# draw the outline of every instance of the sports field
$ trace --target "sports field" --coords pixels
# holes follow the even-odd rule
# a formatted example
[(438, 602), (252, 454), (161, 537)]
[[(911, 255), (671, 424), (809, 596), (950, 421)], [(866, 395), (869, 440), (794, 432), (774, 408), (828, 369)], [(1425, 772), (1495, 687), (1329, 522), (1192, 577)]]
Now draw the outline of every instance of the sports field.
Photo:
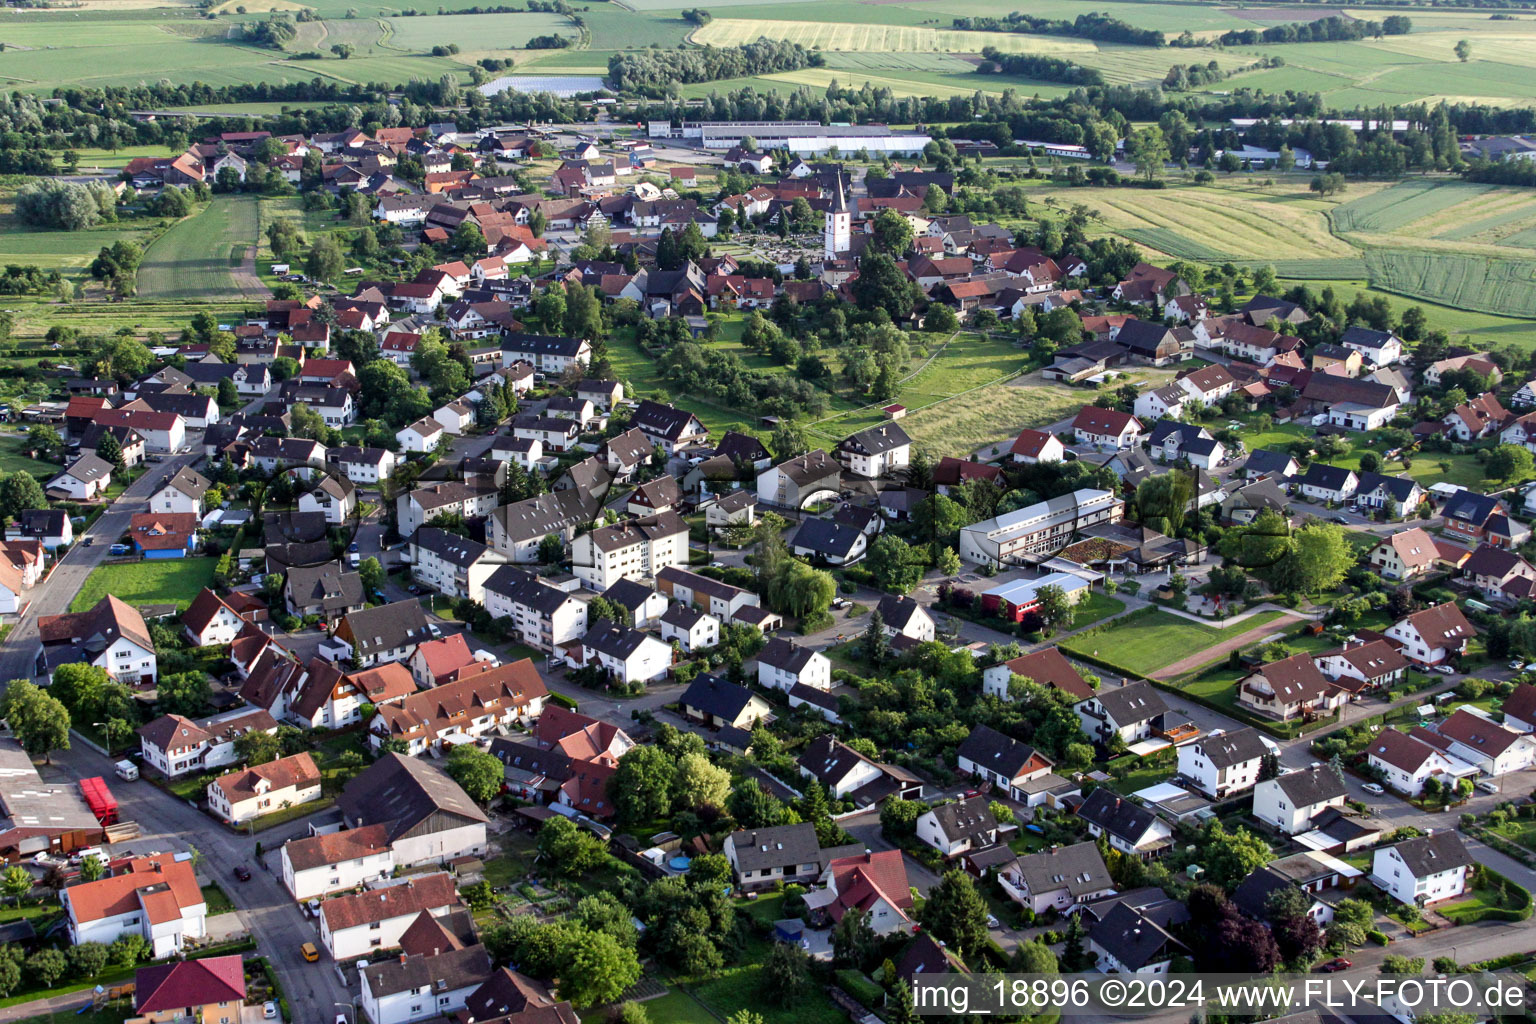
[(220, 196), (213, 199), (193, 215), (179, 222), (157, 240), (145, 253), (138, 276), (139, 292), (146, 299), (209, 299), (247, 293), (253, 297), (259, 294), (248, 279), (243, 290), (235, 273), (257, 239), (257, 198)]

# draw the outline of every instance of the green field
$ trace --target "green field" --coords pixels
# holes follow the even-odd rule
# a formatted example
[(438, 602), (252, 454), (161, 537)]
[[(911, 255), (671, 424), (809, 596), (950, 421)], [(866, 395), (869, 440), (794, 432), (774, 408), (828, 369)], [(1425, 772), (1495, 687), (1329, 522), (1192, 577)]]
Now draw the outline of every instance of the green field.
[(243, 294), (260, 297), (254, 288), (241, 289), (231, 271), (239, 266), (248, 251), (257, 241), (257, 199), (250, 197), (217, 196), (198, 212), (178, 223), (163, 235), (145, 252), (138, 279), (140, 294), (149, 299), (212, 299)]
[(198, 557), (102, 565), (93, 570), (69, 606), (69, 611), (83, 611), (95, 605), (101, 598), (110, 593), (135, 606), (159, 603), (173, 603), (184, 610), (201, 590), (212, 585), (216, 558)]
[(1330, 216), (1334, 229), (1340, 232), (1393, 233), (1415, 222), (1470, 199), (1476, 199), (1494, 190), (1494, 186), (1427, 180), (1400, 182), (1388, 188), (1346, 202), (1332, 209)]
[(514, 49), (523, 47), (530, 38), (541, 35), (577, 36), (580, 30), (566, 17), (551, 13), (522, 13), (403, 17), (389, 19), (387, 25), (393, 30), (386, 43), (390, 48), (410, 52), (429, 51), (435, 45), (456, 44), (466, 50)]
[(1366, 260), (1373, 284), (1387, 290), (1476, 311), (1509, 316), (1536, 317), (1536, 263), (1522, 260), (1440, 252), (1375, 249), (1366, 251)]
[(1114, 622), (1103, 628), (1066, 639), (1059, 646), (1070, 653), (1100, 658), (1140, 675), (1148, 675), (1166, 666), (1256, 628), (1279, 617), (1282, 613), (1275, 611), (1260, 612), (1224, 630), (1158, 610), (1148, 615), (1139, 615)]

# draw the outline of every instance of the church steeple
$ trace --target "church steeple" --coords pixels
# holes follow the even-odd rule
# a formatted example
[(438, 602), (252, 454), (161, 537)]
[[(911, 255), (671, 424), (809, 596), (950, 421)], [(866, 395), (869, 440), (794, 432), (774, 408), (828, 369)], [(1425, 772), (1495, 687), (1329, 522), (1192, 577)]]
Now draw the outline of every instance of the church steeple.
[(836, 182), (830, 206), (826, 214), (824, 224), (824, 260), (831, 261), (841, 258), (851, 250), (851, 216), (845, 191), (842, 170), (835, 170)]

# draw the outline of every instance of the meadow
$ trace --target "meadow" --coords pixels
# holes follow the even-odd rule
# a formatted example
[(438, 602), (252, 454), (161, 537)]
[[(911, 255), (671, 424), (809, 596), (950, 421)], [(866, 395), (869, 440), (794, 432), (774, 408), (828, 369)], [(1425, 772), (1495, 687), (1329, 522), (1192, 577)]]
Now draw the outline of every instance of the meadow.
[(245, 294), (252, 298), (261, 297), (255, 288), (242, 289), (232, 271), (239, 267), (257, 240), (258, 221), (257, 198), (220, 196), (213, 199), (191, 216), (177, 223), (146, 250), (138, 276), (140, 294), (149, 299), (213, 299)]
[(209, 557), (105, 564), (92, 571), (70, 605), (70, 611), (82, 611), (90, 608), (109, 592), (134, 606), (158, 603), (173, 603), (182, 609), (186, 608), (204, 587), (211, 586), (216, 559)]

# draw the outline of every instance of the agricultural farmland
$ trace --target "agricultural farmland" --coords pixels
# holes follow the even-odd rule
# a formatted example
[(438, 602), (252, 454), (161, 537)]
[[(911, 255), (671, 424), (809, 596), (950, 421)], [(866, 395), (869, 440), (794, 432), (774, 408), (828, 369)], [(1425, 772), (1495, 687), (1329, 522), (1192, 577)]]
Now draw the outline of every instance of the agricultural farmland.
[(253, 197), (217, 197), (165, 233), (145, 252), (139, 275), (139, 290), (147, 298), (174, 299), (210, 299), (240, 294), (258, 298), (263, 290), (247, 276), (236, 274), (257, 241), (257, 202)]
[(1471, 310), (1511, 316), (1536, 317), (1536, 261), (1415, 250), (1373, 249), (1366, 252), (1372, 283), (1389, 290)]
[(717, 46), (737, 46), (762, 38), (794, 42), (806, 47), (832, 51), (870, 51), (976, 53), (989, 45), (1003, 52), (1075, 55), (1096, 52), (1093, 42), (1063, 37), (946, 30), (889, 25), (722, 18), (703, 26), (692, 35), (695, 42)]

